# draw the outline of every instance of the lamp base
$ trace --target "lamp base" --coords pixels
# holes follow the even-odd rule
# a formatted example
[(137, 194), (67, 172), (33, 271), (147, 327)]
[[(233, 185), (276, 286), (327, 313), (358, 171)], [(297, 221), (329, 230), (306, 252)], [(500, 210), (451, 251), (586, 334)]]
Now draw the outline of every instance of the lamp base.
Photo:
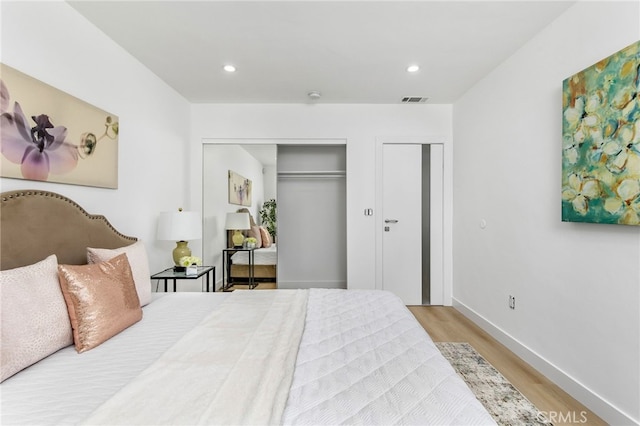
[(176, 247), (173, 251), (173, 258), (175, 266), (182, 266), (178, 263), (182, 257), (189, 256), (192, 254), (191, 250), (188, 246), (188, 241), (178, 241)]
[(234, 245), (234, 247), (242, 247), (243, 245), (244, 239), (244, 235), (242, 234), (240, 230), (235, 230), (233, 235), (232, 236), (232, 241)]

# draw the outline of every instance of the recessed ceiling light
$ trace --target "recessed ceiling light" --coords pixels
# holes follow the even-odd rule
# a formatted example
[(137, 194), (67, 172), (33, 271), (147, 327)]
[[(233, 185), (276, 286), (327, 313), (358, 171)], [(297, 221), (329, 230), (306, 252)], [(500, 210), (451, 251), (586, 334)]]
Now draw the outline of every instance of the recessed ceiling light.
[(224, 65), (223, 69), (227, 72), (232, 73), (236, 71), (236, 67), (232, 65), (228, 64), (229, 65)]
[(418, 71), (419, 71), (420, 67), (417, 65), (411, 65), (407, 67), (407, 72), (414, 73)]

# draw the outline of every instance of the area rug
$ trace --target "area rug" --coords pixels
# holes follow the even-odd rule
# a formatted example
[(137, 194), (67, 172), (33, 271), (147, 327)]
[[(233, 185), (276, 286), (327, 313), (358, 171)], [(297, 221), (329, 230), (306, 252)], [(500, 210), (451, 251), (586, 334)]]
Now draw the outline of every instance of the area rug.
[(435, 342), (436, 345), (442, 354), (451, 364), (456, 371), (465, 381), (476, 397), (484, 406), (498, 424), (511, 426), (520, 425), (551, 425), (540, 411), (468, 343)]

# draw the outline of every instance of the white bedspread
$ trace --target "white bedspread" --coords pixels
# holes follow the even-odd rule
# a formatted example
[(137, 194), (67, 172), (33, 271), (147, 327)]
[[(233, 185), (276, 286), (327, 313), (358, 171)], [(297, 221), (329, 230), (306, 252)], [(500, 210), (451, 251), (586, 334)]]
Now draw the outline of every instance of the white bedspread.
[[(142, 424), (203, 424), (207, 425), (276, 424), (280, 422), (290, 386), (298, 348), (304, 326), (308, 290), (235, 292), (212, 314), (185, 336), (152, 365), (103, 405), (87, 420), (86, 424)], [(155, 390), (152, 398), (147, 394), (150, 389)]]
[[(78, 355), (71, 345), (3, 382), (1, 386), (1, 423), (30, 425), (95, 423), (122, 424), (130, 423), (219, 424), (385, 424), (494, 424), (489, 415), (439, 352), (424, 330), (397, 297), (388, 292), (311, 289), (309, 293), (306, 318), (285, 299), (272, 299), (273, 304), (281, 304), (276, 314), (265, 311), (269, 298), (281, 294), (301, 294), (294, 290), (217, 293), (179, 293), (163, 295), (145, 307), (143, 320), (91, 351)], [(227, 341), (215, 344), (190, 334), (214, 310), (218, 331), (204, 331), (215, 339), (226, 334)], [(170, 348), (183, 337), (189, 347), (186, 354)], [(274, 325), (289, 317), (298, 319), (287, 325), (263, 328), (262, 323)], [(305, 325), (299, 348), (294, 336)], [(248, 323), (261, 324), (252, 332), (246, 327)], [(177, 378), (166, 379), (169, 369), (177, 373)], [(160, 374), (151, 380), (145, 375), (155, 370)], [(243, 344), (254, 339), (261, 341), (258, 346)], [(274, 398), (270, 400), (256, 398), (266, 395)], [(215, 365), (210, 371), (201, 364)], [(281, 349), (278, 342), (286, 343)]]
[[(273, 244), (267, 248), (261, 248), (253, 250), (254, 261), (254, 265), (277, 265), (277, 249), (275, 244)], [(231, 258), (233, 264), (246, 265), (248, 264), (248, 252), (244, 251), (240, 251), (232, 255)]]
[(284, 424), (319, 425), (355, 424), (378, 425), (404, 424), (417, 425), (462, 425), (495, 424), (492, 418), (447, 361), (441, 355), (430, 338), (399, 298), (389, 292), (346, 290), (319, 290), (311, 289), (310, 293), (305, 330), (298, 355), (294, 377), (283, 420)]

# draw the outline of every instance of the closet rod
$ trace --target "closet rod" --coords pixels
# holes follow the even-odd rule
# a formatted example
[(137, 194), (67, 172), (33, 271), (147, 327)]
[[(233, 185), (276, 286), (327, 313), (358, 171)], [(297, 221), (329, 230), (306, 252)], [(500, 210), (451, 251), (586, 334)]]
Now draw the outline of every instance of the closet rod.
[(344, 178), (346, 175), (346, 171), (336, 170), (338, 171), (282, 171), (277, 173), (278, 178), (295, 178), (299, 177), (304, 178)]

